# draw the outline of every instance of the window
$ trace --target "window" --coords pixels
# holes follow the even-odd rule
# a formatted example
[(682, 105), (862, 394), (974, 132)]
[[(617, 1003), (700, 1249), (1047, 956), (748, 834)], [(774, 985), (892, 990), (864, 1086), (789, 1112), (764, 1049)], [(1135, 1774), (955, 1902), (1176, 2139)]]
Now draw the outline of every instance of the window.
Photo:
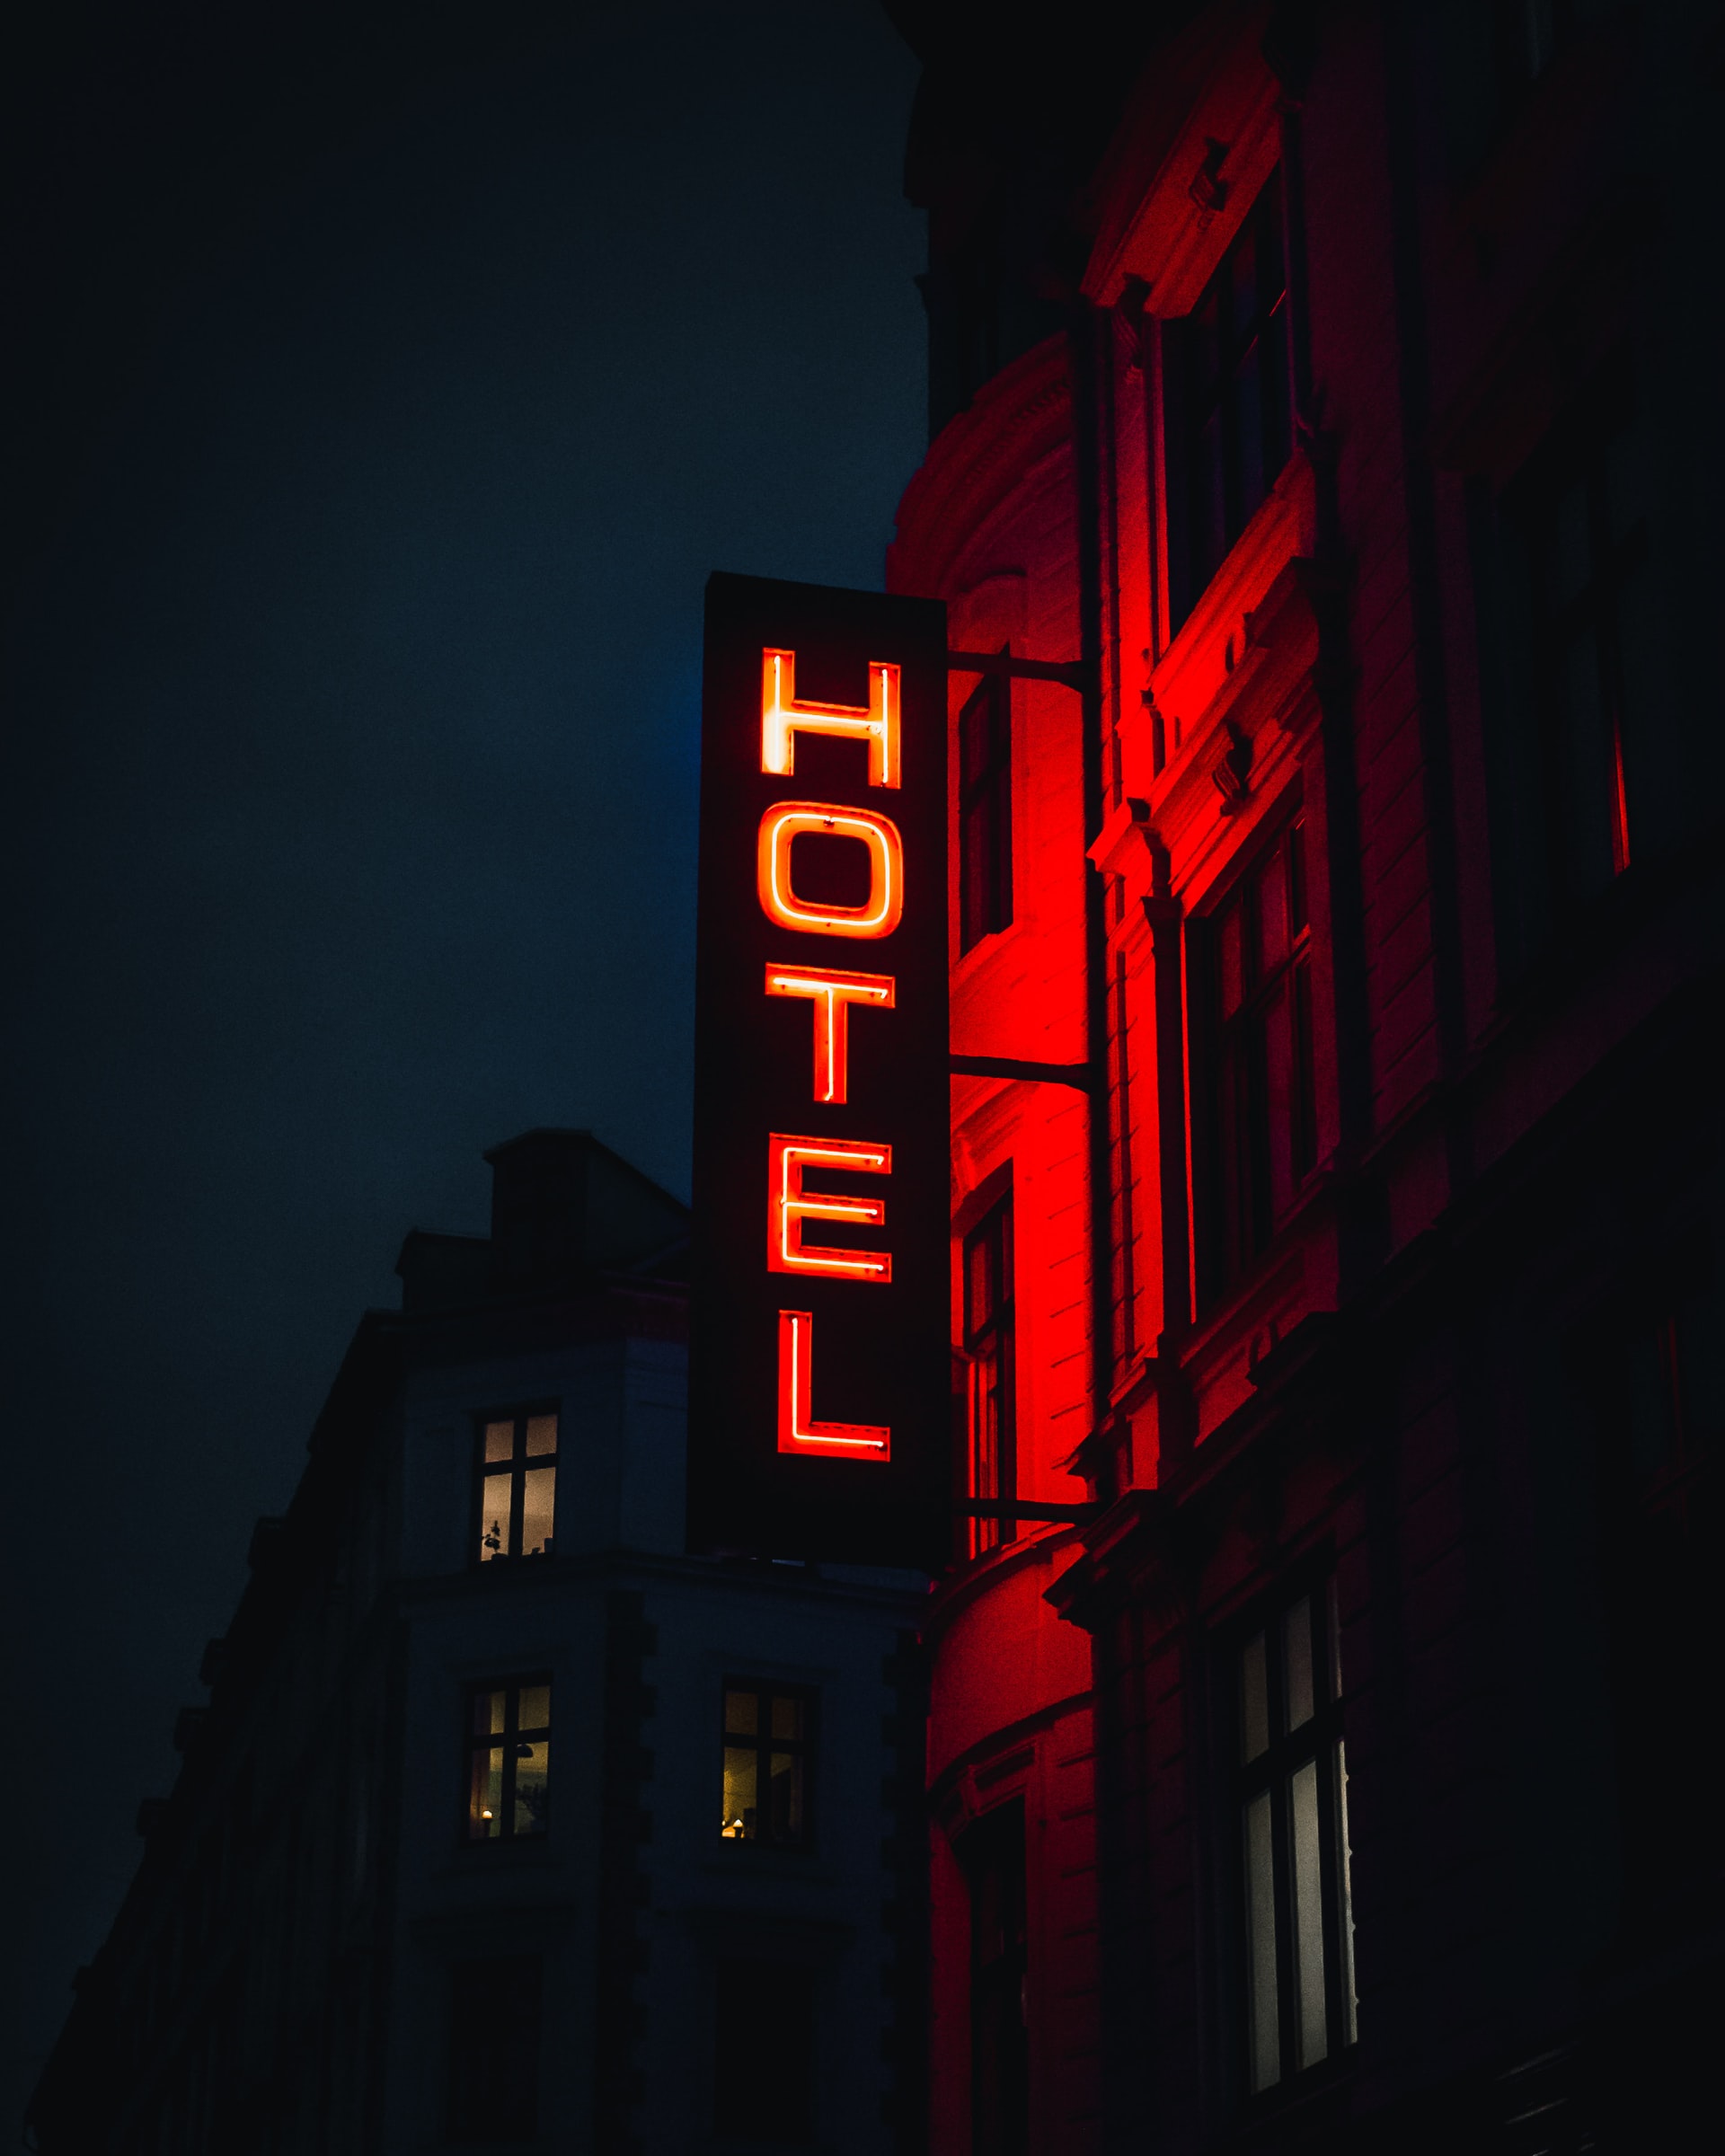
[(539, 1410), (486, 1419), (482, 1431), (480, 1472), (480, 1520), (477, 1562), (484, 1563), (499, 1558), (550, 1553), (553, 1542), (559, 1416), (553, 1411)]
[(755, 2143), (803, 2144), (814, 2140), (817, 2032), (814, 1973), (793, 1963), (725, 1957), (715, 1967), (714, 2127), (720, 2134), (745, 2137)]
[(544, 1676), (499, 1682), (476, 1688), (470, 1696), (468, 1794), (465, 1838), (472, 1842), (542, 1835), (547, 1831), (551, 1683)]
[(972, 2084), (971, 2156), (1022, 2156), (1028, 2145), (1029, 2048), (1026, 2013), (1027, 1948), (1024, 1821), (1022, 1800), (1013, 1800), (987, 1813), (966, 1834), (960, 1851), (970, 1894), (970, 2006)]
[(447, 2140), (455, 2143), (526, 2141), (537, 2132), (542, 1968), (538, 1954), (489, 1957), (458, 1965), (453, 1972), (449, 2064)]
[(1007, 927), (1013, 919), (1011, 786), (1011, 686), (1009, 677), (986, 677), (963, 706), (960, 718), (960, 956), (987, 935)]
[(1296, 815), (1200, 928), (1196, 973), (1202, 986), (1199, 1049), (1201, 1083), (1195, 1088), (1194, 1117), (1202, 1200), (1199, 1251), (1201, 1301), (1212, 1300), (1243, 1273), (1267, 1243), (1313, 1163), (1315, 1147), (1310, 968), (1311, 936), (1306, 891), (1304, 817)]
[(1340, 1680), (1333, 1586), (1328, 1594), (1306, 1593), (1281, 1609), (1234, 1657), (1237, 1752), (1235, 1814), (1241, 1860), (1246, 2087), (1257, 2093), (1320, 2063), (1355, 2042), (1356, 2019), (1345, 1762), (1340, 1726)]
[[(1016, 1491), (1013, 1370), (1013, 1250), (1012, 1195), (1008, 1190), (965, 1237), (963, 1247), (964, 1345), (969, 1370), (968, 1491), (973, 1498), (1012, 1502)], [(978, 1518), (970, 1524), (970, 1554), (974, 1556), (1013, 1538), (1011, 1521)]]
[(1585, 420), (1564, 430), (1533, 464), (1506, 504), (1515, 577), (1525, 593), (1536, 780), (1542, 803), (1548, 887), (1557, 900), (1579, 898), (1606, 887), (1631, 864), (1634, 718), (1629, 705), (1652, 630), (1641, 451), (1626, 375), (1620, 369), (1597, 393)]
[(736, 1678), (727, 1680), (723, 1694), (721, 1838), (756, 1842), (784, 1849), (808, 1849), (811, 1844), (809, 1773), (813, 1745), (814, 1695), (809, 1692)]
[(1178, 630), (1279, 474), (1290, 454), (1290, 373), (1279, 173), (1271, 176), (1189, 317), (1166, 323), (1163, 330), (1163, 436), (1171, 629)]

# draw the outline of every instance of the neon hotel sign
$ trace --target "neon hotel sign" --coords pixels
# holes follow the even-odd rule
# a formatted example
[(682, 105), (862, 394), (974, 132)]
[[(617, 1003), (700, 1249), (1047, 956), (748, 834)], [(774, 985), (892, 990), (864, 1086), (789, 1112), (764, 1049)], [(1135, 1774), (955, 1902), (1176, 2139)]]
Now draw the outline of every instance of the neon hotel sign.
[(881, 1562), (933, 1562), (942, 1552), (947, 1502), (947, 1164), (945, 641), (943, 609), (932, 603), (718, 575), (709, 584), (703, 719), (698, 951), (690, 1529), (692, 1547)]

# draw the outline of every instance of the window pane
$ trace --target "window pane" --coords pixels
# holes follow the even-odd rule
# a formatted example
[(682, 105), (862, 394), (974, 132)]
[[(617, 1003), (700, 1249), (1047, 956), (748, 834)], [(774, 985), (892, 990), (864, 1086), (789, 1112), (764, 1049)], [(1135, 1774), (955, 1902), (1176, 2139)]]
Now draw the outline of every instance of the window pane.
[(500, 1746), (476, 1750), (473, 1755), (469, 1807), (469, 1838), (475, 1840), (487, 1840), (500, 1836), (503, 1830), (502, 1810), (503, 1751)]
[(548, 1741), (531, 1742), (522, 1741), (516, 1745), (513, 1831), (518, 1836), (544, 1833), (548, 1821)]
[(482, 1563), (508, 1554), (512, 1482), (507, 1467), (503, 1471), (484, 1475), (482, 1484), (482, 1517), (478, 1561)]
[(474, 1694), (472, 1729), (473, 1736), (501, 1735), (505, 1727), (506, 1693), (500, 1690), (479, 1692)]
[(1256, 884), (1260, 970), (1266, 975), (1287, 957), (1289, 936), (1289, 911), (1286, 855), (1279, 847), (1261, 872)]
[(1305, 826), (1303, 817), (1296, 820), (1289, 831), (1287, 847), (1290, 930), (1296, 934), (1308, 923), (1305, 853)]
[(800, 1756), (774, 1752), (770, 1758), (766, 1839), (778, 1842), (794, 1842), (801, 1837), (803, 1820), (802, 1788), (804, 1765)]
[(548, 1730), (551, 1719), (550, 1709), (551, 1687), (546, 1684), (524, 1686), (519, 1692), (518, 1717), (518, 1728), (523, 1732), (532, 1733)]
[(1333, 1701), (1341, 1699), (1342, 1683), (1340, 1648), (1339, 1598), (1336, 1579), (1332, 1575), (1327, 1586), (1327, 1646), (1329, 1670), (1330, 1697)]
[(487, 1423), (484, 1433), (484, 1461), (490, 1462), (508, 1461), (512, 1455), (514, 1425), (509, 1419)]
[(526, 1428), (526, 1452), (529, 1456), (554, 1453), (557, 1445), (558, 1418), (554, 1413), (527, 1418)]
[(758, 1727), (758, 1696), (752, 1692), (735, 1690), (727, 1692), (725, 1706), (725, 1727), (728, 1732), (741, 1735), (755, 1735)]
[(534, 1468), (523, 1476), (524, 1489), (521, 1546), (522, 1555), (543, 1553), (553, 1538), (555, 1467)]
[(1293, 1001), (1286, 979), (1262, 1010), (1269, 1175), (1269, 1197), (1271, 1218), (1278, 1217), (1291, 1203), (1296, 1188), (1296, 1157), (1299, 1106), (1295, 1052)]
[(771, 1735), (776, 1738), (800, 1739), (803, 1734), (803, 1701), (795, 1696), (775, 1696), (771, 1701)]
[(1242, 1758), (1246, 1764), (1255, 1760), (1269, 1748), (1269, 1727), (1265, 1638), (1261, 1632), (1252, 1639), (1242, 1654), (1241, 1671)]
[(1226, 1019), (1241, 1006), (1244, 985), (1243, 937), (1243, 912), (1238, 902), (1230, 905), (1219, 923), (1217, 980), (1221, 1017)]
[(1249, 1995), (1249, 2049), (1252, 2087), (1255, 2091), (1273, 2085), (1280, 2075), (1275, 1930), (1275, 1907), (1270, 1797), (1266, 1791), (1251, 1799), (1244, 1811), (1245, 1875)]
[(1341, 1993), (1344, 2003), (1345, 2042), (1350, 2045), (1357, 2041), (1357, 2005), (1354, 1957), (1354, 1922), (1351, 1911), (1351, 1869), (1347, 1798), (1348, 1777), (1345, 1763), (1345, 1745), (1339, 1740), (1334, 1753), (1335, 1768), (1341, 1903), (1339, 1932), (1342, 1962)]
[(756, 1839), (757, 1831), (756, 1785), (757, 1755), (753, 1749), (726, 1747), (723, 1756), (723, 1797), (722, 1832), (728, 1838)]
[(1311, 1608), (1309, 1597), (1304, 1597), (1288, 1611), (1285, 1622), (1287, 1706), (1287, 1728), (1292, 1733), (1311, 1719), (1314, 1710)]
[(1322, 1870), (1320, 1857), (1317, 1761), (1308, 1761), (1292, 1777), (1291, 1808), (1294, 1916), (1295, 1984), (1298, 2022), (1297, 2054), (1301, 2069), (1321, 2061), (1327, 2054), (1322, 1927)]

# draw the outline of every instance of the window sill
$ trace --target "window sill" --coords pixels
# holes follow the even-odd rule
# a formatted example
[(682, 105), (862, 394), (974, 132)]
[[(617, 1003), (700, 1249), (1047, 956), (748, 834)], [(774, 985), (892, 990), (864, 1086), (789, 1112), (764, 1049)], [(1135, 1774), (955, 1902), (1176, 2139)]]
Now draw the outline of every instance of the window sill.
[(1012, 945), (1023, 932), (1022, 918), (1016, 917), (1003, 927), (982, 937), (958, 959), (951, 971), (951, 994), (955, 999), (987, 970), (990, 961)]

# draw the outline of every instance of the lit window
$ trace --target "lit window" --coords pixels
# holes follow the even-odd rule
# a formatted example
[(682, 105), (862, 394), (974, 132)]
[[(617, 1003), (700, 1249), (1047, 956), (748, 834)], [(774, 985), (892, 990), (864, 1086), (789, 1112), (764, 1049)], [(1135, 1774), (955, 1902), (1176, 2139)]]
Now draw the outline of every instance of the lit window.
[(542, 1968), (538, 1954), (490, 1957), (460, 1964), (453, 1970), (447, 2140), (455, 2143), (531, 2141), (537, 2132)]
[(1259, 2092), (1329, 2059), (1355, 2042), (1356, 2019), (1345, 1758), (1340, 1727), (1340, 1676), (1332, 1590), (1300, 1595), (1251, 1637), (1234, 1659), (1237, 1763), (1234, 1830), (1239, 1837), (1244, 1979), (1246, 2086)]
[(470, 1696), (468, 1792), (465, 1838), (474, 1842), (544, 1834), (548, 1818), (549, 1754), (551, 1687), (547, 1677), (498, 1682), (476, 1688)]
[(553, 1543), (559, 1416), (553, 1411), (540, 1410), (486, 1419), (480, 1440), (480, 1517), (477, 1560), (481, 1564), (500, 1558), (549, 1553)]
[(1296, 817), (1199, 930), (1198, 977), (1202, 995), (1194, 1093), (1194, 1134), (1201, 1204), (1199, 1259), (1204, 1302), (1235, 1281), (1268, 1242), (1314, 1162), (1314, 1121), (1309, 915), (1306, 896), (1304, 818)]
[(752, 2143), (805, 2144), (815, 2139), (817, 1977), (809, 1968), (788, 1962), (725, 1957), (715, 1963), (714, 2066), (714, 2127), (719, 2134), (744, 2138)]
[[(964, 1347), (969, 1364), (969, 1386), (967, 1489), (971, 1498), (1011, 1503), (1016, 1495), (1013, 1357), (1014, 1340), (1013, 1202), (1009, 1190), (963, 1240)], [(970, 1555), (975, 1556), (1014, 1537), (1011, 1520), (978, 1517), (970, 1524)]]
[(1163, 323), (1163, 426), (1170, 622), (1178, 630), (1280, 473), (1291, 450), (1290, 376), (1279, 173), (1271, 177), (1189, 316)]
[(721, 1838), (757, 1842), (782, 1848), (806, 1849), (811, 1844), (809, 1786), (813, 1736), (814, 1695), (805, 1691), (760, 1685), (746, 1679), (727, 1680), (723, 1703)]
[(967, 951), (982, 939), (1008, 926), (1013, 919), (1010, 679), (987, 676), (968, 700), (960, 716), (960, 953)]

